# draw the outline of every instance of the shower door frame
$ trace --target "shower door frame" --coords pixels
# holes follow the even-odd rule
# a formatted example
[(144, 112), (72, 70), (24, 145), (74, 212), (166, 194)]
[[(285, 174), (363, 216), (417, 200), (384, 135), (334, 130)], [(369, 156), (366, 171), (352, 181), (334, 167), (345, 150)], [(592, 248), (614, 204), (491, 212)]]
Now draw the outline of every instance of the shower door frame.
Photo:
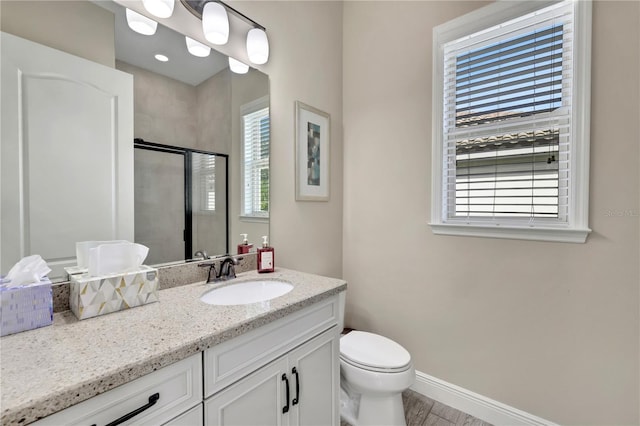
[(183, 238), (185, 245), (185, 261), (193, 259), (193, 219), (192, 168), (192, 153), (211, 155), (225, 159), (225, 243), (226, 250), (225, 254), (229, 253), (230, 211), (229, 206), (229, 155), (220, 153), (189, 148), (146, 141), (140, 138), (134, 138), (134, 148), (183, 155), (184, 161), (184, 196), (185, 226), (183, 232)]

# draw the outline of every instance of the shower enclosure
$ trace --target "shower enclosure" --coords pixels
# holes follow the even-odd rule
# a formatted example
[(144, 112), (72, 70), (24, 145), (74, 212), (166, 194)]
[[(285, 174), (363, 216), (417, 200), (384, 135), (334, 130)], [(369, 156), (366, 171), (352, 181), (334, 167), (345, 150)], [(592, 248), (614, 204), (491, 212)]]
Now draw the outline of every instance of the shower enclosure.
[(150, 248), (146, 264), (157, 264), (192, 259), (195, 251), (205, 251), (209, 254), (221, 254), (229, 252), (228, 171), (228, 155), (154, 143), (135, 138), (134, 149), (135, 241)]

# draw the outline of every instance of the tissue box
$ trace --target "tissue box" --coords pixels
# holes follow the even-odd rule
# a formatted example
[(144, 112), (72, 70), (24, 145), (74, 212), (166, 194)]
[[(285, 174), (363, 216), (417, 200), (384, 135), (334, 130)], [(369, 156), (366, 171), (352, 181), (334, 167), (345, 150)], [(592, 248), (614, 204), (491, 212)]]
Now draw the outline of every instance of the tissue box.
[(95, 277), (86, 275), (71, 275), (70, 290), (70, 307), (77, 318), (81, 320), (138, 306), (158, 301), (158, 270), (147, 266), (143, 265), (137, 270), (132, 272)]
[(0, 285), (0, 336), (3, 336), (37, 328), (45, 326), (52, 325), (53, 319), (52, 283), (46, 278), (39, 283), (26, 286), (21, 286), (10, 288)]

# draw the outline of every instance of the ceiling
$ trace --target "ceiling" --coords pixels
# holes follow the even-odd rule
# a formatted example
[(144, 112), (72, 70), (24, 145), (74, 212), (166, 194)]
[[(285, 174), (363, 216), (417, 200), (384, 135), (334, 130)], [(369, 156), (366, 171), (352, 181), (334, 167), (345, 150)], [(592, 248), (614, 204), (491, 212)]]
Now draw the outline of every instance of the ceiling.
[[(95, 0), (94, 3), (113, 12), (115, 16), (115, 51), (116, 59), (127, 63), (191, 85), (196, 86), (228, 66), (228, 57), (212, 49), (208, 57), (202, 58), (191, 55), (187, 50), (185, 37), (159, 24), (155, 34), (149, 36), (138, 34), (129, 28), (126, 21), (125, 8), (109, 0)], [(169, 62), (160, 62), (153, 57), (157, 54), (163, 54), (169, 58)], [(176, 2), (176, 7), (184, 7), (180, 2)]]

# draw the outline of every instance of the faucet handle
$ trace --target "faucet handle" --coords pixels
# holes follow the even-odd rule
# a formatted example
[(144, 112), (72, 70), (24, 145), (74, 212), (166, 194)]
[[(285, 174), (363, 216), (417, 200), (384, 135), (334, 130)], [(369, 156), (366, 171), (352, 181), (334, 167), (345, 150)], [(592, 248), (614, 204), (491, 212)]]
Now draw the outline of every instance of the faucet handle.
[(198, 267), (208, 267), (210, 268), (208, 272), (207, 283), (210, 283), (214, 281), (217, 276), (215, 266), (215, 262), (204, 262), (198, 264)]

